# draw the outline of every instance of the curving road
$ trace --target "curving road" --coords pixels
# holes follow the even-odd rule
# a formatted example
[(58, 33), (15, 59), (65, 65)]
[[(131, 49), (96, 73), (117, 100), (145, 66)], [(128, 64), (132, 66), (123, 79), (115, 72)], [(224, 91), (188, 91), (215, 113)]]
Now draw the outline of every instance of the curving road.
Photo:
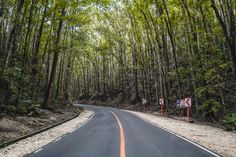
[(201, 148), (185, 140), (170, 133), (147, 122), (130, 113), (118, 109), (84, 105), (79, 105), (93, 110), (94, 114), (91, 120), (81, 127), (73, 132), (64, 136), (58, 140), (52, 142), (31, 154), (28, 157), (211, 157), (218, 156), (217, 154)]

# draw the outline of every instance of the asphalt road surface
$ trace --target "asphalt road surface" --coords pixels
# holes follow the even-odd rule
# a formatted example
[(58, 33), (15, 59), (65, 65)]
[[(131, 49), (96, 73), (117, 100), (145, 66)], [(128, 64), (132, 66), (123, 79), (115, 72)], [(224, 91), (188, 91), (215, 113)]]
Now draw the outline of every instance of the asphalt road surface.
[(64, 136), (58, 140), (52, 142), (31, 154), (28, 157), (212, 157), (217, 155), (207, 150), (201, 148), (185, 140), (151, 124), (141, 119), (130, 113), (118, 109), (81, 105), (85, 107), (92, 109), (94, 113), (93, 117), (84, 125), (73, 132)]

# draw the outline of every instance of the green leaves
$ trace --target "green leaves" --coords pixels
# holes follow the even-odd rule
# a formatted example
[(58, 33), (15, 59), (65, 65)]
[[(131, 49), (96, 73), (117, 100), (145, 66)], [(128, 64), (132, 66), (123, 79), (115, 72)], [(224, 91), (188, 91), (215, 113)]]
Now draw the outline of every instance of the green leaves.
[(15, 94), (17, 93), (19, 88), (23, 86), (23, 87), (27, 87), (26, 86), (29, 82), (29, 80), (28, 75), (27, 75), (24, 73), (22, 73), (22, 70), (16, 66), (12, 67), (11, 67), (6, 70), (4, 77), (4, 79), (9, 81), (11, 86), (10, 85), (11, 92)]
[(232, 113), (234, 114), (230, 114), (225, 118), (224, 122), (225, 124), (234, 126), (236, 129), (236, 113)]
[(208, 113), (212, 113), (216, 114), (221, 108), (221, 104), (213, 99), (209, 99), (209, 100), (204, 101), (202, 105), (200, 106), (199, 110), (202, 110), (207, 112)]
[[(32, 68), (36, 69), (38, 73), (36, 82), (39, 101), (42, 97), (44, 88), (48, 82), (52, 65), (54, 54), (56, 47), (60, 52), (55, 77), (56, 81), (53, 85), (53, 91), (52, 99), (61, 97), (67, 89), (79, 95), (84, 94), (86, 98), (95, 93), (103, 93), (107, 99), (109, 95), (113, 98), (120, 93), (127, 98), (134, 97), (134, 92), (137, 97), (145, 97), (150, 100), (150, 104), (155, 104), (160, 94), (168, 100), (168, 108), (172, 107), (171, 102), (178, 98), (182, 90), (182, 97), (190, 96), (200, 104), (192, 104), (196, 108), (200, 106), (201, 113), (205, 112), (214, 113), (225, 110), (234, 106), (235, 94), (232, 81), (230, 77), (232, 62), (229, 52), (229, 47), (224, 37), (220, 26), (211, 7), (210, 1), (202, 0), (195, 1), (191, 0), (127, 0), (123, 1), (107, 0), (49, 0), (48, 4), (37, 58), (33, 58), (36, 40), (39, 34), (40, 26), (47, 0), (39, 0), (37, 5), (30, 13), (31, 1), (25, 1), (22, 13), (18, 19), (19, 23), (15, 22), (14, 18), (17, 12), (15, 2), (18, 1), (7, 0), (3, 14), (0, 20), (1, 27), (0, 32), (2, 36), (0, 40), (1, 46), (1, 65), (6, 64), (7, 53), (14, 56), (15, 60), (9, 60), (12, 64), (5, 70), (4, 78), (10, 81), (13, 94), (21, 91), (19, 98), (27, 101), (32, 89), (27, 86), (32, 80)], [(61, 31), (61, 40), (57, 43), (57, 32), (60, 19), (64, 23)], [(19, 24), (19, 31), (10, 32), (14, 23)], [(62, 8), (66, 8), (65, 16), (61, 15)], [(69, 83), (74, 84), (74, 89), (67, 87)], [(34, 60), (36, 67), (31, 64)], [(222, 9), (222, 16), (225, 9)]]

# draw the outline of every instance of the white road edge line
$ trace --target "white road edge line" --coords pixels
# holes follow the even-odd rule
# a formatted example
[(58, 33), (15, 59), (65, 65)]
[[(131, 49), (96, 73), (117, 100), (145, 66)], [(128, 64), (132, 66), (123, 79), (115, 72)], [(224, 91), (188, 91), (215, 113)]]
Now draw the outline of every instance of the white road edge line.
[(74, 130), (70, 131), (69, 130), (68, 134), (71, 134)]
[(84, 122), (77, 128), (76, 128), (73, 130), (68, 132), (68, 134), (70, 134), (82, 127), (84, 125), (91, 120), (94, 116), (94, 110), (88, 109), (86, 110), (90, 110), (92, 113), (92, 115)]
[(36, 153), (37, 153), (43, 149), (44, 148), (41, 148), (35, 151), (33, 152)]
[(60, 137), (55, 140), (52, 142), (54, 143), (60, 140), (62, 137)]
[(77, 128), (73, 130), (68, 132), (70, 134), (82, 127), (84, 125), (91, 120), (94, 116), (94, 110), (86, 109), (89, 110), (92, 112), (92, 115), (84, 122)]
[[(77, 128), (75, 130), (73, 130), (67, 133), (71, 133), (80, 128), (81, 127), (86, 124), (87, 122), (89, 122), (93, 117), (94, 116), (94, 111), (93, 110), (89, 110), (92, 111), (92, 115), (84, 122)], [(45, 145), (40, 148), (32, 153), (38, 153), (39, 151), (43, 150), (43, 148)], [(56, 140), (52, 141), (53, 143), (61, 139), (63, 135), (55, 140)], [(49, 144), (49, 143), (48, 143)], [(47, 144), (46, 144), (47, 145)]]
[(153, 125), (172, 134), (192, 144), (200, 148), (213, 155), (216, 157), (223, 157), (219, 155), (214, 152), (213, 152), (210, 150), (190, 140), (176, 133), (161, 126), (148, 120), (147, 120), (140, 116), (133, 113), (129, 112), (125, 110), (122, 111), (124, 111), (132, 114), (148, 123)]
[(79, 127), (72, 131), (73, 132), (78, 129), (80, 128), (88, 122), (94, 117), (94, 110), (89, 110), (93, 113), (92, 114), (86, 121), (82, 123)]

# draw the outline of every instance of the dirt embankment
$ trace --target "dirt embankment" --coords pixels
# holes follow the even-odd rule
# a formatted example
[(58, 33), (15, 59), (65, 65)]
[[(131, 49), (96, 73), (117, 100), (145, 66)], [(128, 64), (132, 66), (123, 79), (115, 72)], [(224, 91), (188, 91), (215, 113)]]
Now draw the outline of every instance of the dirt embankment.
[(16, 138), (33, 132), (56, 123), (72, 117), (76, 115), (81, 112), (79, 108), (70, 105), (70, 106), (65, 107), (65, 108), (54, 111), (45, 110), (39, 109), (37, 113), (37, 117), (35, 114), (34, 116), (30, 113), (26, 115), (22, 116), (23, 115), (14, 115), (8, 116), (10, 115), (4, 115), (6, 116), (0, 118), (0, 144), (6, 141), (8, 141)]

